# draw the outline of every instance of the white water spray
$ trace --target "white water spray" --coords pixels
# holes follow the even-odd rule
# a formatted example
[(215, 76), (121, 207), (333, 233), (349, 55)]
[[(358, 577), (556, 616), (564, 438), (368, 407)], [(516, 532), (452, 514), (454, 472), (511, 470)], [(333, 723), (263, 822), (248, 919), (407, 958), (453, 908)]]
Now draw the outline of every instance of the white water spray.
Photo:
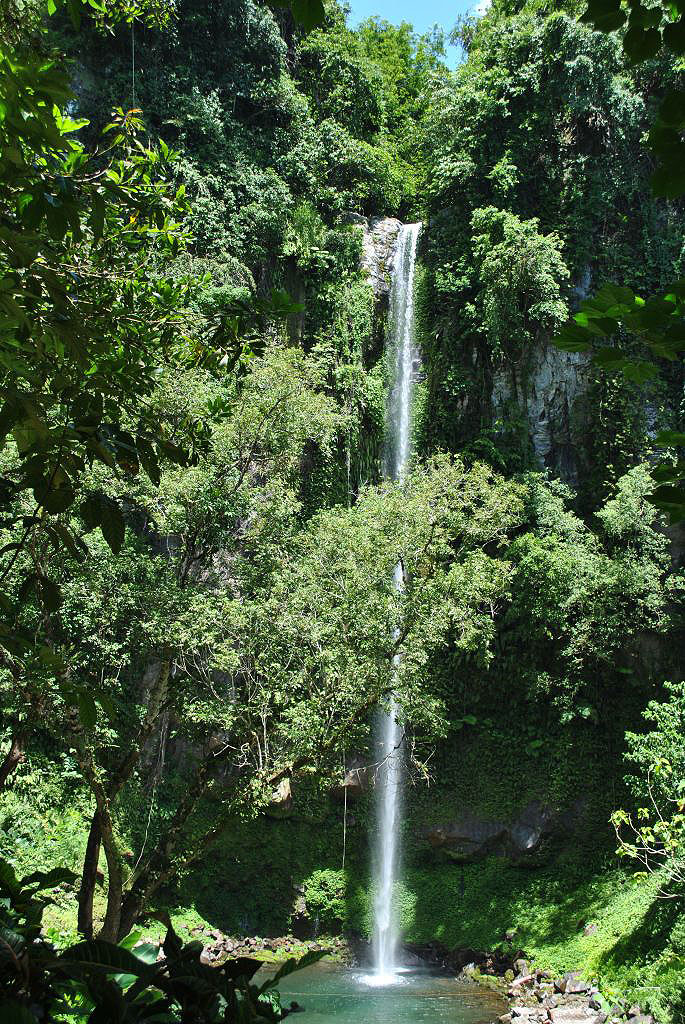
[[(401, 808), (403, 772), (403, 734), (396, 717), (397, 704), (393, 694), (387, 714), (379, 715), (376, 736), (377, 768), (376, 789), (378, 832), (375, 865), (374, 943), (374, 974), (367, 979), (370, 983), (385, 984), (395, 982), (398, 971), (399, 921), (393, 899), (393, 891), (398, 869), (399, 855), (398, 833)], [(401, 483), (405, 475), (410, 452), (410, 420), (414, 379), (418, 358), (414, 340), (414, 286), (416, 251), (421, 224), (410, 224), (400, 228), (390, 296), (389, 344), (394, 351), (394, 377), (388, 405), (388, 445), (387, 474)], [(402, 565), (397, 565), (394, 572), (395, 586), (400, 590), (404, 586)]]

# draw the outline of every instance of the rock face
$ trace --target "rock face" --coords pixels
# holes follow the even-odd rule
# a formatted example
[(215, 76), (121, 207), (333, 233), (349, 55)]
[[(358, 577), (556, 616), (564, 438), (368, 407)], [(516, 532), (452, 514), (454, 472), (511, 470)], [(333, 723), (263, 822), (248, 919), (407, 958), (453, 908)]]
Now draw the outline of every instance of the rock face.
[(423, 836), (433, 848), (442, 850), (458, 861), (472, 861), (491, 855), (503, 856), (518, 863), (533, 859), (538, 860), (548, 842), (554, 835), (568, 830), (572, 816), (558, 814), (546, 805), (533, 800), (525, 807), (514, 821), (507, 823), (501, 821), (481, 819), (467, 812), (457, 821), (432, 826), (424, 831)]
[(396, 251), (399, 232), (402, 226), (401, 222), (395, 218), (389, 217), (366, 218), (357, 214), (349, 214), (346, 219), (348, 223), (359, 225), (363, 232), (362, 270), (367, 274), (370, 285), (373, 289), (376, 300), (387, 301), (390, 291), (392, 270)]
[(551, 469), (569, 482), (577, 482), (577, 445), (582, 432), (583, 418), (579, 413), (580, 400), (587, 389), (589, 361), (585, 354), (563, 352), (548, 342), (541, 342), (529, 355), (529, 364), (525, 381), (515, 390), (508, 371), (503, 368), (494, 374), (491, 402), (495, 417), (504, 419), (512, 402), (518, 404), (527, 419), (531, 443), (542, 467)]

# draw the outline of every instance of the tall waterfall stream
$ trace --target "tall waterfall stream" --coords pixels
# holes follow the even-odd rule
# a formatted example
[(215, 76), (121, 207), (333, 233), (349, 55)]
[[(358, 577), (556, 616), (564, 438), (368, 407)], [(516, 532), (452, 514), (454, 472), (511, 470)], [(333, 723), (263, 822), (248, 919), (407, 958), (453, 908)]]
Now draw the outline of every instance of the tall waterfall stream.
[[(398, 968), (399, 920), (393, 901), (394, 884), (397, 876), (399, 857), (398, 837), (402, 799), (403, 763), (403, 732), (397, 720), (395, 699), (393, 695), (387, 713), (379, 715), (376, 727), (376, 760), (377, 842), (375, 854), (375, 888), (373, 945), (374, 961), (374, 979), (376, 984), (392, 983)], [(410, 453), (410, 427), (414, 377), (418, 359), (414, 336), (414, 283), (417, 246), (421, 223), (403, 225), (400, 230), (391, 284), (388, 344), (394, 359), (394, 375), (388, 403), (388, 448), (386, 473), (400, 483), (404, 477)], [(394, 572), (395, 586), (400, 590), (403, 585), (403, 566), (397, 565)]]
[[(397, 701), (392, 697), (387, 712), (377, 715), (375, 742), (377, 766), (376, 782), (377, 838), (374, 860), (374, 908), (373, 969), (370, 974), (324, 962), (295, 973), (278, 985), (284, 1002), (293, 997), (321, 1024), (479, 1024), (492, 1020), (506, 1009), (500, 997), (489, 990), (434, 973), (427, 966), (403, 967), (400, 960), (400, 922), (393, 896), (400, 865), (399, 832), (401, 821), (404, 768), (403, 731), (397, 720)], [(400, 228), (391, 285), (388, 351), (393, 370), (388, 406), (387, 475), (400, 482), (404, 479), (411, 449), (411, 411), (414, 382), (419, 361), (414, 339), (414, 309), (413, 300), (416, 253), (421, 224), (410, 224)], [(402, 565), (394, 570), (394, 585), (401, 590), (404, 584)]]

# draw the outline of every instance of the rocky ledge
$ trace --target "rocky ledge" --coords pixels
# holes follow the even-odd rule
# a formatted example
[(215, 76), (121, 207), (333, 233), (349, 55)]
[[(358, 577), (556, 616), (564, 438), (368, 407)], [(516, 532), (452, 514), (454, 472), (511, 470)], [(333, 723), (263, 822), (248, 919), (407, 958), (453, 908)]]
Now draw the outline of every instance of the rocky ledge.
[(457, 861), (472, 862), (491, 855), (502, 856), (515, 863), (535, 862), (540, 864), (550, 853), (554, 840), (568, 839), (582, 817), (583, 805), (581, 799), (562, 813), (539, 801), (533, 800), (527, 804), (512, 821), (482, 819), (466, 812), (456, 821), (434, 824), (422, 832), (421, 838), (428, 842), (431, 848)]
[(201, 958), (205, 964), (219, 964), (230, 958), (244, 956), (262, 959), (266, 962), (282, 959), (292, 956), (298, 957), (311, 950), (323, 950), (343, 960), (348, 957), (348, 948), (345, 940), (339, 937), (327, 938), (325, 942), (320, 943), (314, 940), (299, 940), (290, 935), (279, 937), (234, 937), (226, 935), (219, 930), (198, 927), (190, 929), (190, 937), (202, 942), (204, 946)]

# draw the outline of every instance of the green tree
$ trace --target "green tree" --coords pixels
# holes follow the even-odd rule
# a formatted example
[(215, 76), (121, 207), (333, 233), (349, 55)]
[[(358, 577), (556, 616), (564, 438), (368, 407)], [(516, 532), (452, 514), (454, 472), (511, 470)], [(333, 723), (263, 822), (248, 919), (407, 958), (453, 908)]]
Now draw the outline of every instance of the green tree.
[(566, 305), (561, 295), (569, 274), (561, 253), (563, 244), (557, 234), (541, 235), (537, 219), (523, 221), (514, 214), (491, 207), (474, 210), (472, 218), (472, 240), (477, 286), (475, 301), (476, 322), (485, 336), (494, 361), (504, 360), (512, 373), (515, 389), (517, 376), (522, 384), (525, 378), (527, 349), (540, 340), (541, 334), (553, 331), (566, 317)]
[(666, 682), (665, 687), (667, 695), (665, 700), (650, 702), (642, 716), (650, 729), (641, 733), (628, 733), (626, 737), (628, 749), (625, 758), (631, 769), (629, 783), (638, 808), (634, 811), (617, 809), (611, 817), (617, 833), (619, 855), (639, 865), (639, 874), (658, 872), (663, 879), (662, 890), (664, 895), (682, 898), (682, 886), (685, 881), (685, 744), (683, 740), (685, 721), (685, 684)]

